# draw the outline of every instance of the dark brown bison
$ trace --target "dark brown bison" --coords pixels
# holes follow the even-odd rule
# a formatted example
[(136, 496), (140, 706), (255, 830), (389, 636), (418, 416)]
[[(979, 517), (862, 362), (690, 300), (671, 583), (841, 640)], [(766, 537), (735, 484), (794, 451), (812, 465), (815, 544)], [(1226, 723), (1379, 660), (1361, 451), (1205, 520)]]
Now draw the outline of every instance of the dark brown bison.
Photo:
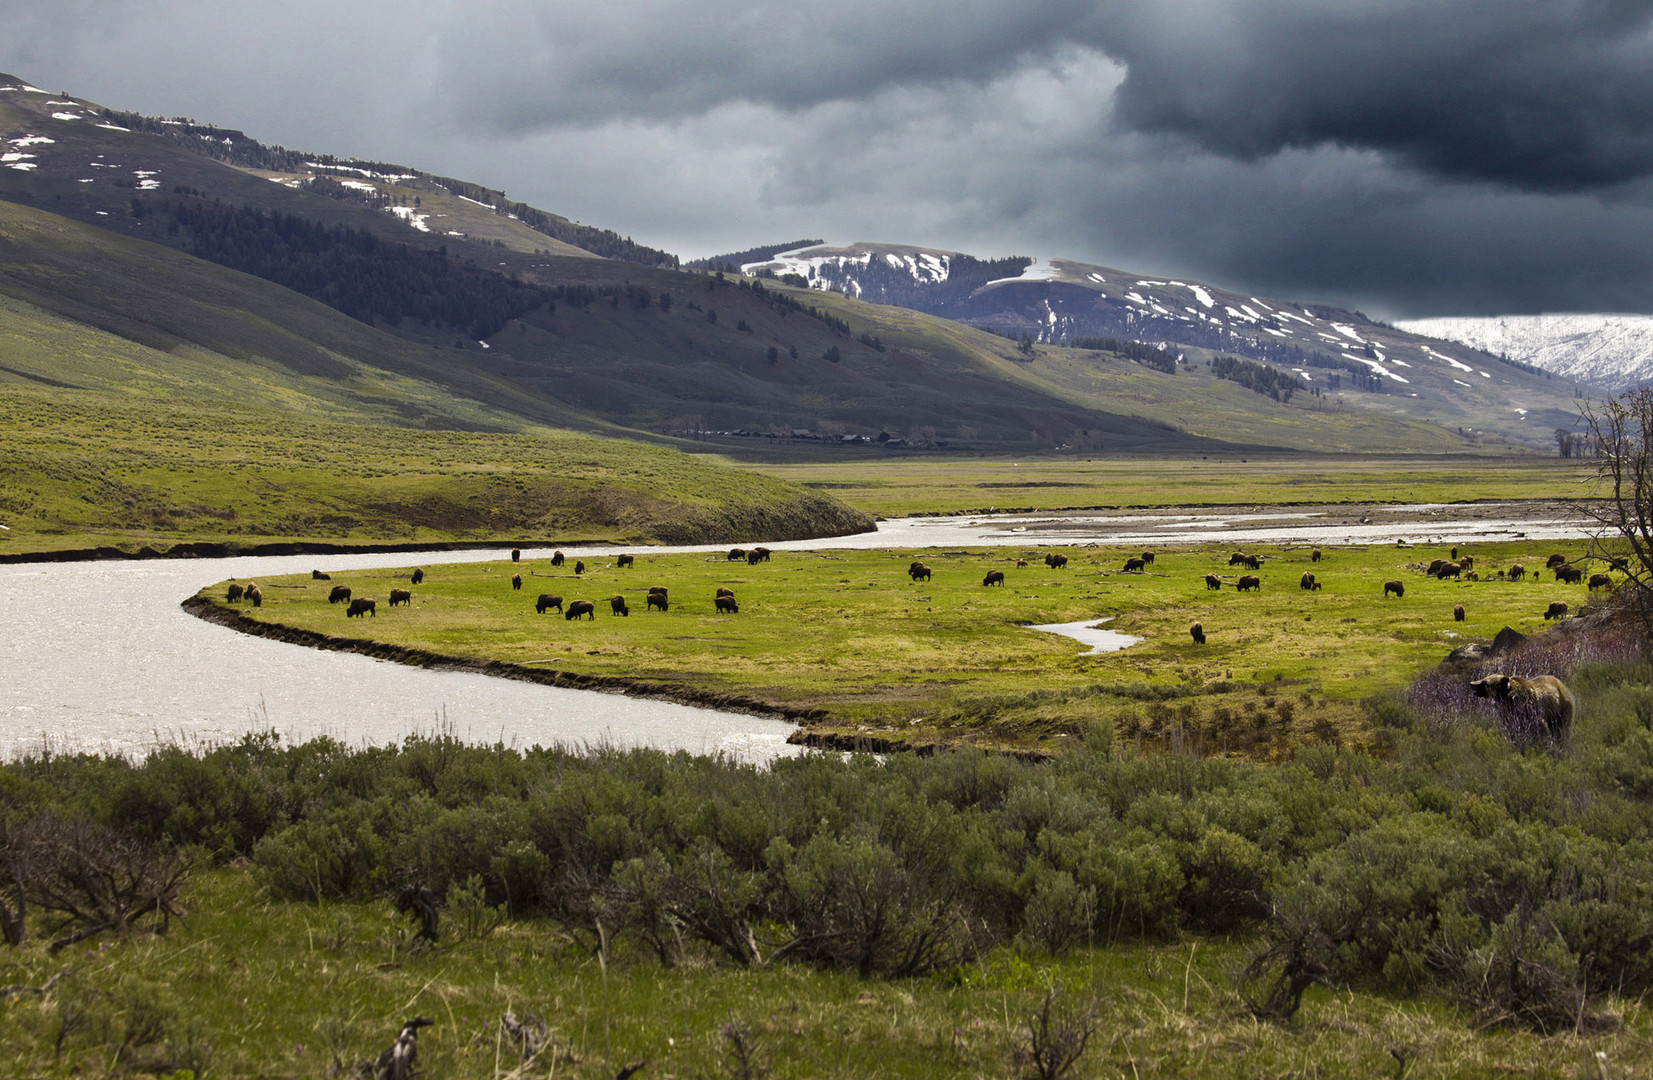
[(389, 593), (388, 606), (393, 607), (400, 605), (411, 605), (411, 591), (404, 589), (391, 589)]
[(1300, 579), (1300, 589), (1307, 591), (1313, 590), (1316, 586), (1315, 574), (1305, 571)]
[(1393, 579), (1385, 582), (1383, 588), (1383, 596), (1385, 600), (1392, 594), (1398, 598), (1404, 598), (1405, 587), (1403, 582), (1397, 579)]
[(629, 609), (623, 595), (615, 595), (609, 599), (612, 614), (619, 616), (629, 616)]
[(1628, 573), (1628, 560), (1624, 557), (1612, 557), (1608, 559), (1610, 569)]
[(770, 549), (761, 546), (750, 550), (747, 555), (747, 560), (750, 565), (760, 562), (766, 562), (770, 560), (771, 554)]
[(561, 597), (549, 594), (540, 594), (536, 601), (535, 609), (537, 614), (543, 614), (548, 610), (554, 608), (560, 611), (563, 609), (563, 602)]
[(1463, 605), (1459, 604), (1454, 606), (1453, 613), (1454, 621), (1459, 622), (1465, 621), (1465, 611)]
[(728, 553), (725, 561), (742, 561), (746, 559), (748, 554), (745, 548), (733, 548)]
[(1496, 673), (1471, 682), (1470, 687), (1476, 696), (1492, 698), (1507, 724), (1521, 712), (1526, 712), (1543, 725), (1546, 735), (1559, 742), (1567, 737), (1576, 708), (1574, 694), (1557, 678), (1548, 674), (1525, 678)]
[(1015, 564), (1017, 568), (1025, 568), (1028, 564), (1026, 559), (1018, 559)]
[(1153, 564), (1155, 560), (1155, 553), (1152, 551), (1143, 551), (1140, 557), (1145, 564)]
[(913, 564), (909, 569), (909, 575), (914, 582), (921, 580), (927, 581), (931, 580), (932, 574), (931, 568), (920, 562)]
[(732, 595), (728, 596), (717, 596), (714, 601), (715, 609), (716, 613), (738, 613), (739, 610), (737, 600)]
[(1613, 585), (1610, 575), (1597, 573), (1591, 575), (1588, 581), (1588, 589), (1593, 590), (1600, 588), (1609, 588)]
[(616, 562), (617, 568), (629, 568), (633, 566), (634, 562), (634, 556), (627, 554), (622, 554), (617, 557)]
[(1568, 561), (1564, 555), (1559, 553), (1553, 553), (1546, 559), (1546, 568), (1551, 569), (1559, 565), (1565, 564)]
[(520, 549), (514, 548), (511, 551), (511, 561), (516, 562), (520, 561), (521, 553)]
[(735, 594), (729, 588), (720, 586), (716, 591), (716, 596), (721, 597), (728, 597), (732, 598)]
[(1514, 581), (1521, 580), (1526, 574), (1526, 569), (1523, 564), (1517, 563), (1513, 563), (1510, 567), (1507, 573), (1509, 580)]
[(351, 599), (352, 591), (350, 587), (342, 585), (335, 585), (330, 590), (327, 601), (331, 604), (335, 604), (346, 601)]
[(237, 602), (242, 599), (246, 588), (239, 584), (231, 584), (227, 587), (226, 594), (226, 598), (228, 602)]
[(1543, 617), (1547, 620), (1564, 618), (1567, 614), (1570, 606), (1565, 602), (1553, 602), (1549, 605)]
[(1233, 551), (1227, 565), (1234, 566), (1244, 564), (1247, 558), (1243, 552), (1237, 551)]
[(312, 570), (312, 580), (322, 581), (331, 580), (330, 575), (318, 570)]
[(1140, 572), (1145, 570), (1145, 561), (1139, 557), (1130, 557), (1126, 561), (1123, 567), (1123, 572)]
[(667, 612), (669, 607), (667, 595), (663, 592), (656, 592), (652, 591), (647, 594), (646, 601), (646, 610), (652, 610), (657, 608), (663, 612)]
[(1003, 586), (1005, 578), (1004, 573), (999, 570), (991, 570), (985, 576), (983, 582), (983, 586), (998, 585)]
[(1242, 592), (1252, 590), (1260, 591), (1261, 582), (1259, 577), (1255, 575), (1242, 575), (1238, 580), (1235, 587)]
[(1221, 588), (1222, 582), (1216, 575), (1208, 574), (1205, 577), (1205, 583), (1208, 590), (1217, 590)]
[(1065, 568), (1068, 562), (1068, 556), (1061, 554), (1046, 554), (1045, 559), (1046, 565), (1051, 568)]
[(1463, 569), (1462, 564), (1451, 562), (1444, 562), (1436, 573), (1436, 577), (1443, 580), (1449, 577), (1455, 579), (1459, 578)]
[(586, 567), (582, 560), (576, 560), (574, 567), (574, 573), (577, 575), (582, 575)]
[(1583, 573), (1579, 568), (1569, 565), (1559, 565), (1554, 569), (1555, 579), (1559, 582), (1574, 584), (1580, 583), (1583, 578)]
[(1189, 631), (1195, 644), (1204, 644), (1206, 640), (1202, 625), (1197, 621), (1190, 626)]
[(1440, 559), (1434, 559), (1428, 566), (1425, 571), (1427, 576), (1434, 577), (1438, 575), (1442, 567), (1446, 564), (1446, 560)]
[(360, 617), (370, 615), (376, 616), (376, 600), (372, 598), (359, 598), (351, 599), (346, 612), (347, 617)]
[(1310, 558), (1311, 562), (1317, 563), (1321, 561), (1322, 555), (1321, 550), (1317, 547), (1311, 550)]
[(1261, 557), (1254, 555), (1245, 555), (1243, 563), (1248, 569), (1256, 570), (1260, 569)]
[(262, 593), (258, 586), (254, 585), (248, 585), (244, 594), (245, 598), (256, 608), (260, 608), (262, 603)]
[(421, 568), (416, 568), (411, 575), (411, 583), (415, 585), (421, 584), (425, 577), (425, 571)]
[(583, 616), (594, 620), (595, 614), (595, 606), (591, 601), (577, 600), (569, 603), (565, 612), (565, 620), (574, 620)]
[(513, 591), (520, 591), (522, 584), (522, 578), (520, 574), (514, 574), (511, 579), (511, 584)]
[(560, 567), (564, 564), (565, 558), (564, 554), (559, 549), (553, 553), (551, 560), (552, 567)]
[(1474, 556), (1466, 555), (1457, 561), (1462, 570), (1469, 570), (1473, 568), (1475, 564)]
[(651, 595), (657, 594), (663, 596), (669, 595), (667, 587), (661, 586), (652, 586), (646, 592)]
[(1450, 549), (1450, 558), (1455, 561), (1458, 559), (1459, 549), (1455, 546)]

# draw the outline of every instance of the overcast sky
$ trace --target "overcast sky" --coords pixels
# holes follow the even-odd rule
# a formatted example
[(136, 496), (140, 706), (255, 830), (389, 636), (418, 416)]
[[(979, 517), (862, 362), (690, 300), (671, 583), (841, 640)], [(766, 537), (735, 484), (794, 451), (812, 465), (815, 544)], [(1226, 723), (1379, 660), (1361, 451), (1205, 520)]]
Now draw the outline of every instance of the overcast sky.
[(1653, 3), (1648, 0), (915, 0), (756, 4), (718, 0), (468, 0), (6, 0), (0, 7), (0, 71), (109, 106), (216, 123), (286, 147), (381, 159), (501, 187), (518, 199), (692, 258), (802, 236), (915, 243), (988, 255), (1067, 257), (1263, 294), (1350, 304), (1375, 317), (1575, 311), (1653, 311)]

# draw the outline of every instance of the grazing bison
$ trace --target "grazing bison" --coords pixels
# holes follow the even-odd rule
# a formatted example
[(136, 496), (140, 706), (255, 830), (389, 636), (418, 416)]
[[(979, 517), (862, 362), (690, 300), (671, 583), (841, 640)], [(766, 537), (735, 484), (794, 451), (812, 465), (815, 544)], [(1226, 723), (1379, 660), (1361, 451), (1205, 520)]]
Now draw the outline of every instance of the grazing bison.
[(609, 599), (612, 614), (619, 616), (629, 616), (629, 609), (623, 595), (615, 595)]
[(617, 557), (616, 562), (617, 568), (631, 568), (634, 564), (634, 556), (627, 554), (622, 554)]
[(1252, 555), (1245, 556), (1243, 564), (1250, 569), (1256, 570), (1260, 569), (1260, 564), (1261, 560), (1259, 556)]
[(1555, 579), (1559, 582), (1578, 584), (1583, 578), (1583, 573), (1579, 568), (1568, 565), (1559, 565), (1554, 569)]
[(1610, 575), (1597, 573), (1591, 575), (1588, 581), (1588, 589), (1593, 590), (1600, 588), (1609, 588), (1613, 585)]
[(548, 594), (540, 594), (536, 601), (535, 609), (537, 614), (543, 614), (548, 610), (554, 608), (560, 611), (563, 609), (562, 597)]
[(1510, 566), (1508, 573), (1508, 578), (1512, 581), (1517, 581), (1522, 579), (1526, 574), (1526, 570), (1523, 564), (1515, 563)]
[(553, 552), (551, 560), (552, 567), (561, 567), (565, 561), (565, 555), (559, 550)]
[(914, 582), (921, 580), (929, 581), (932, 576), (931, 568), (920, 562), (913, 564), (909, 569), (909, 575)]
[(328, 598), (329, 604), (336, 604), (351, 599), (352, 591), (350, 587), (342, 585), (336, 585), (331, 588)]
[(245, 591), (244, 587), (239, 584), (231, 584), (227, 587), (226, 594), (226, 598), (228, 602), (236, 602), (242, 599)]
[(1460, 563), (1450, 562), (1444, 562), (1436, 573), (1436, 577), (1443, 580), (1449, 577), (1456, 579), (1460, 577), (1463, 568)]
[(1628, 560), (1624, 557), (1610, 557), (1609, 564), (1610, 569), (1628, 573)]
[(1237, 551), (1233, 551), (1227, 564), (1230, 566), (1240, 565), (1246, 562), (1247, 557), (1243, 552)]
[(1051, 568), (1065, 568), (1068, 562), (1068, 556), (1061, 554), (1047, 554), (1045, 558), (1046, 565)]
[(1434, 577), (1438, 575), (1442, 567), (1446, 564), (1446, 560), (1440, 559), (1434, 559), (1428, 566), (1425, 572), (1427, 576)]
[(1559, 565), (1565, 564), (1568, 561), (1564, 555), (1559, 553), (1552, 553), (1546, 561), (1546, 568), (1551, 569)]
[(522, 584), (522, 578), (520, 574), (514, 574), (511, 579), (511, 584), (513, 591), (520, 591)]
[(1155, 553), (1152, 551), (1143, 551), (1140, 557), (1145, 564), (1153, 564), (1155, 560)]
[(754, 564), (758, 562), (766, 562), (770, 560), (771, 554), (770, 549), (761, 546), (751, 550), (747, 556), (749, 564)]
[(404, 589), (391, 589), (389, 593), (388, 605), (393, 608), (399, 604), (404, 605), (411, 605), (411, 591)]
[(1468, 684), (1476, 696), (1492, 698), (1507, 724), (1520, 711), (1526, 712), (1542, 723), (1546, 734), (1555, 741), (1564, 740), (1568, 735), (1576, 707), (1574, 696), (1564, 683), (1552, 675), (1540, 675), (1528, 678), (1496, 673)]
[(1017, 568), (1025, 568), (1028, 564), (1026, 559), (1018, 559), (1015, 564)]
[(717, 596), (714, 602), (716, 613), (738, 613), (739, 609), (735, 598), (732, 595), (728, 596)]
[(520, 549), (514, 548), (511, 551), (511, 561), (516, 562), (520, 561), (521, 553)]
[(1300, 589), (1306, 591), (1313, 590), (1316, 586), (1315, 574), (1305, 571), (1300, 579)]
[(411, 575), (411, 583), (415, 585), (421, 584), (425, 577), (425, 573), (422, 568), (416, 568)]
[(1465, 621), (1465, 611), (1463, 605), (1459, 604), (1454, 607), (1453, 613), (1454, 621), (1459, 622)]
[(1004, 583), (1005, 577), (1003, 572), (999, 570), (991, 570), (985, 576), (983, 582), (984, 587), (996, 584), (1002, 587)]
[(1545, 620), (1556, 619), (1560, 619), (1566, 616), (1570, 606), (1565, 602), (1551, 602), (1544, 615)]
[(1201, 623), (1195, 622), (1190, 626), (1189, 631), (1195, 644), (1204, 644), (1206, 640)]
[(729, 588), (720, 586), (716, 591), (716, 596), (721, 597), (733, 597), (734, 593)]
[(1221, 588), (1222, 583), (1220, 578), (1212, 574), (1207, 574), (1205, 577), (1205, 583), (1208, 590), (1217, 590)]
[(728, 553), (726, 561), (742, 561), (746, 559), (748, 554), (746, 549), (736, 547), (731, 549)]
[(646, 610), (652, 610), (656, 608), (663, 612), (668, 611), (668, 598), (664, 591), (658, 592), (650, 591), (647, 595), (646, 602)]
[(347, 617), (360, 617), (368, 615), (376, 616), (376, 601), (372, 598), (359, 598), (351, 599), (346, 612)]
[(576, 560), (574, 567), (574, 573), (577, 575), (582, 575), (586, 567), (582, 560)]
[(262, 601), (262, 594), (260, 589), (255, 585), (249, 585), (246, 589), (244, 596), (255, 608), (260, 608)]
[(1457, 561), (1462, 570), (1469, 570), (1473, 568), (1475, 564), (1474, 556), (1466, 555)]
[(1398, 598), (1403, 598), (1405, 590), (1404, 583), (1396, 578), (1385, 582), (1383, 588), (1383, 596), (1386, 600), (1391, 593)]
[(1138, 557), (1132, 557), (1127, 559), (1123, 567), (1123, 572), (1140, 572), (1145, 570), (1145, 565), (1144, 560)]
[(569, 603), (565, 612), (565, 620), (574, 620), (583, 616), (595, 620), (595, 606), (591, 601), (577, 600)]
[(318, 570), (312, 570), (312, 580), (322, 581), (331, 580), (330, 575)]
[(1322, 556), (1321, 550), (1317, 547), (1311, 550), (1310, 558), (1311, 562), (1317, 563), (1321, 560)]
[(1235, 587), (1242, 592), (1250, 590), (1260, 591), (1261, 582), (1259, 577), (1255, 575), (1242, 575), (1238, 580)]

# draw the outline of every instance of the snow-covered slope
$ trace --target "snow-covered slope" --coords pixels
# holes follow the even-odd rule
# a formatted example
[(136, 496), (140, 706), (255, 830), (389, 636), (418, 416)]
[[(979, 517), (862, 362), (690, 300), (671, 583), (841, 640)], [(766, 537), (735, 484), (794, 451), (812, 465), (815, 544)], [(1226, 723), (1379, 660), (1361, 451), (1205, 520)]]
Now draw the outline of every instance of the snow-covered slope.
[(1653, 315), (1561, 314), (1478, 318), (1437, 318), (1401, 322), (1396, 325), (1407, 332), (1448, 340), (1544, 368), (1559, 374), (1616, 389), (1653, 379)]

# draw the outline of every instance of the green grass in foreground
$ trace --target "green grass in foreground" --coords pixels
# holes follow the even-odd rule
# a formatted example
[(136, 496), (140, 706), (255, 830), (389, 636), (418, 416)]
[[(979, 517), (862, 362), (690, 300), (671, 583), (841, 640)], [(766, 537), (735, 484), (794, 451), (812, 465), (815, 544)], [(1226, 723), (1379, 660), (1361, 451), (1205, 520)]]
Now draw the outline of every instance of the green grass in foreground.
[[(0, 1004), (0, 1070), (11, 1076), (188, 1076), (296, 1078), (332, 1076), (384, 1050), (403, 1021), (419, 1014), (435, 1021), (419, 1038), (421, 1075), (446, 1078), (611, 1077), (626, 1063), (649, 1059), (639, 1077), (997, 1077), (1026, 1075), (1027, 1022), (1052, 984), (1063, 984), (1065, 1001), (1098, 1003), (1098, 1028), (1074, 1077), (1393, 1076), (1399, 1052), (1406, 1077), (1619, 1076), (1647, 1059), (1653, 1027), (1638, 1000), (1611, 1002), (1625, 1022), (1615, 1031), (1546, 1037), (1516, 1029), (1478, 1030), (1448, 1004), (1355, 989), (1312, 989), (1292, 1024), (1252, 1020), (1231, 987), (1250, 942), (1215, 938), (1076, 949), (1058, 961), (1006, 946), (940, 977), (883, 983), (794, 965), (759, 971), (698, 965), (668, 968), (622, 949), (601, 965), (591, 950), (544, 920), (494, 922), (482, 911), (474, 933), (432, 948), (410, 949), (408, 925), (387, 902), (271, 903), (247, 868), (197, 874), (187, 923), (165, 937), (103, 938), (51, 956), (39, 941), (1, 955), (5, 982), (37, 987), (65, 972), (47, 994), (15, 993)], [(552, 1047), (526, 1068), (499, 1028), (506, 1009), (545, 1016)], [(726, 1030), (733, 1024), (748, 1030), (757, 1068), (743, 1073)]]
[(976, 459), (933, 457), (788, 464), (739, 464), (740, 468), (756, 470), (829, 492), (866, 512), (884, 517), (1021, 508), (1048, 510), (1067, 508), (1368, 503), (1423, 503), (1543, 498), (1577, 500), (1594, 494), (1594, 470), (1588, 462), (1551, 457), (1250, 455), (1166, 458), (1043, 457)]
[[(409, 569), (343, 572), (327, 583), (296, 577), (262, 581), (264, 606), (240, 611), (260, 621), (475, 660), (630, 679), (667, 694), (681, 687), (827, 713), (817, 727), (913, 740), (1023, 745), (1084, 735), (1096, 724), (1111, 724), (1122, 736), (1174, 741), (1205, 752), (1272, 758), (1307, 740), (1364, 743), (1369, 735), (1360, 702), (1404, 684), (1466, 638), (1490, 638), (1507, 624), (1531, 635), (1548, 626), (1542, 615), (1553, 599), (1582, 607), (1588, 592), (1542, 573), (1522, 582), (1433, 580), (1421, 568), (1448, 551), (1421, 547), (1328, 548), (1325, 560), (1311, 564), (1309, 549), (1263, 547), (1262, 592), (1236, 593), (1229, 546), (1164, 549), (1145, 573), (1122, 572), (1126, 550), (1069, 548), (1066, 569), (1048, 569), (1034, 550), (992, 549), (977, 553), (852, 551), (780, 552), (755, 567), (715, 555), (638, 555), (635, 568), (619, 569), (612, 558), (589, 559), (583, 578), (543, 561), (442, 566), (431, 570), (407, 607), (387, 608), (389, 589), (408, 586)], [(1146, 640), (1121, 652), (1087, 656), (1075, 641), (1026, 626), (1107, 618), (1109, 627)], [(1581, 558), (1584, 545), (1520, 543), (1466, 547), (1484, 576), (1518, 561), (1539, 572), (1552, 549)], [(596, 618), (574, 622), (533, 610), (540, 593), (598, 602)], [(341, 584), (380, 601), (376, 617), (352, 619), (325, 601), (330, 588)], [(731, 588), (741, 604), (737, 615), (716, 614), (712, 597), (719, 586)], [(656, 584), (670, 589), (670, 612), (647, 611), (644, 592)], [(932, 567), (933, 580), (913, 583), (905, 571), (915, 557)], [(1382, 582), (1397, 577), (1405, 582), (1405, 599), (1384, 599)], [(1312, 568), (1323, 590), (1302, 592), (1298, 578)], [(625, 596), (630, 617), (611, 615), (608, 597)], [(981, 585), (993, 568), (1005, 571), (1005, 587)], [(1187, 628), (1201, 622), (1208, 643), (1193, 645)], [(1207, 573), (1227, 579), (1219, 591), (1206, 588)], [(509, 587), (513, 571), (525, 577), (520, 593)], [(201, 593), (222, 603), (222, 583)], [(1457, 604), (1466, 607), (1466, 622), (1452, 619)]]

